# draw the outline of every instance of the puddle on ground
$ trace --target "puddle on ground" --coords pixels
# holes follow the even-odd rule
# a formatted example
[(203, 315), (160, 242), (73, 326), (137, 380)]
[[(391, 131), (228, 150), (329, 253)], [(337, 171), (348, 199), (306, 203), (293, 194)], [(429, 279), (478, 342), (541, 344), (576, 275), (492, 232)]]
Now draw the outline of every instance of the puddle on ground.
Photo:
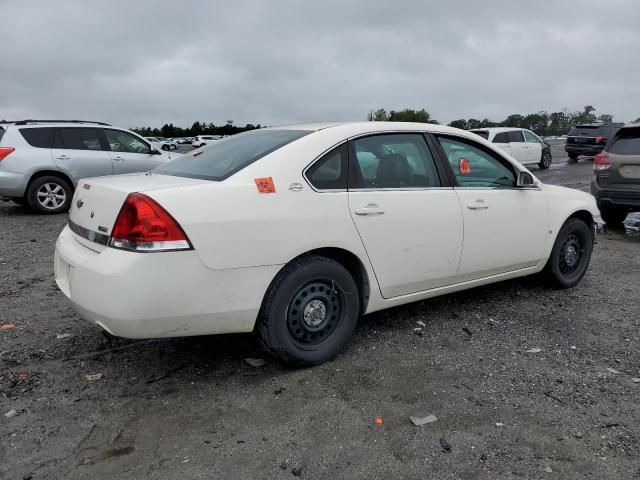
[(640, 240), (640, 213), (633, 213), (628, 215), (622, 227), (618, 228), (611, 228), (604, 223), (600, 217), (596, 218), (597, 230), (598, 234), (606, 235), (617, 236), (634, 240)]

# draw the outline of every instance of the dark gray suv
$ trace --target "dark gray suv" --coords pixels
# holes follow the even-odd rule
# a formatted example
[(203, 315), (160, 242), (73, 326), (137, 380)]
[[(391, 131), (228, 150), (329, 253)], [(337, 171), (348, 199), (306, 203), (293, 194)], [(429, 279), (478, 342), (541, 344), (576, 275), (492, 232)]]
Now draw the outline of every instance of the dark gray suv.
[(591, 184), (592, 193), (595, 197), (603, 219), (608, 224), (621, 224), (629, 213), (640, 211), (640, 124), (631, 124), (619, 129), (607, 144), (602, 153), (596, 155), (594, 163), (594, 177)]

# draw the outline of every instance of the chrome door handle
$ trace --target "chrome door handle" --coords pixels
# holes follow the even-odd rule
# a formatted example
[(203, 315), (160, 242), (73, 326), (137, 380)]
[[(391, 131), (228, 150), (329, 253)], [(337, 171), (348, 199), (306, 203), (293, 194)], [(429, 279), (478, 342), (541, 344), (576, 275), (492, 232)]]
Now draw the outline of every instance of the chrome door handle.
[(489, 208), (489, 206), (485, 204), (483, 200), (477, 200), (476, 202), (468, 204), (466, 208), (473, 210), (484, 210)]
[(63, 160), (64, 160), (70, 159), (70, 157), (64, 154), (57, 156), (56, 159)]
[(122, 161), (126, 160), (124, 158), (120, 156), (117, 156), (112, 159), (115, 161)]
[(356, 209), (355, 212), (358, 215), (364, 216), (369, 215), (378, 215), (383, 214), (386, 212), (385, 211), (375, 204), (369, 204), (365, 207)]

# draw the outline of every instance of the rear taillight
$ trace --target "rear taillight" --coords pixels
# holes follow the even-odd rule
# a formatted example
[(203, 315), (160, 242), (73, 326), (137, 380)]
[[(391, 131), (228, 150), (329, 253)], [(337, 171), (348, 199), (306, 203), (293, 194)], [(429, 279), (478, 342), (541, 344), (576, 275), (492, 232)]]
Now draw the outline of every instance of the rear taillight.
[(116, 219), (109, 242), (109, 246), (130, 251), (147, 252), (186, 250), (193, 249), (185, 233), (173, 217), (153, 199), (141, 193), (130, 193), (126, 199)]
[(14, 151), (15, 151), (15, 148), (9, 147), (0, 147), (0, 161), (2, 160)]
[(606, 137), (604, 136), (598, 135), (600, 136), (596, 136), (595, 141), (597, 143), (606, 143)]
[(606, 153), (600, 153), (595, 156), (594, 163), (593, 167), (594, 171), (601, 171), (609, 169), (611, 165), (606, 159), (610, 158), (609, 157)]

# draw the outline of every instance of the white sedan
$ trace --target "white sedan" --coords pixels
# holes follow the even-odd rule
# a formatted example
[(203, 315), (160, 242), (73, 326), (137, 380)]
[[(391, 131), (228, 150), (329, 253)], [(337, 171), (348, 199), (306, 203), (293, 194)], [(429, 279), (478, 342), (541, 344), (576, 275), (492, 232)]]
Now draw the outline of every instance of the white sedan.
[(361, 315), (456, 291), (544, 271), (550, 283), (567, 288), (578, 284), (587, 270), (594, 240), (593, 218), (598, 212), (593, 196), (579, 191), (543, 184), (522, 166), (476, 134), (438, 125), (370, 122), (342, 124), (300, 125), (256, 130), (233, 136), (178, 158), (150, 173), (81, 180), (73, 199), (69, 223), (56, 242), (55, 271), (57, 285), (81, 315), (114, 335), (132, 338), (182, 336), (256, 331), (274, 354), (295, 365), (313, 365), (329, 360), (347, 344)]

